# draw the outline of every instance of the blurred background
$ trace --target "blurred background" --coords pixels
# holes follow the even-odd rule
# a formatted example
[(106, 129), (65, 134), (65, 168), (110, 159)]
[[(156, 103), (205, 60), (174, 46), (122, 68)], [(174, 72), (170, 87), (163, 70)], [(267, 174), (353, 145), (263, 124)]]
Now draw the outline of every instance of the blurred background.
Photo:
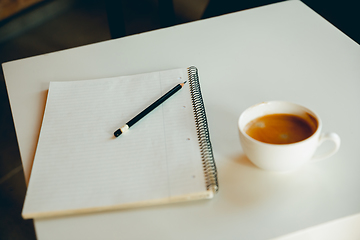
[[(0, 63), (75, 47), (140, 33), (174, 25), (180, 24), (265, 5), (281, 1), (258, 0), (135, 0), (13, 0), (0, 0)], [(35, 232), (32, 220), (22, 220), (21, 214), (26, 188), (16, 136), (3, 74), (1, 68), (0, 77), (0, 239), (36, 239)], [(303, 2), (359, 44), (360, 40), (360, 16), (358, 12), (360, 8), (360, 1), (354, 0), (303, 0)]]

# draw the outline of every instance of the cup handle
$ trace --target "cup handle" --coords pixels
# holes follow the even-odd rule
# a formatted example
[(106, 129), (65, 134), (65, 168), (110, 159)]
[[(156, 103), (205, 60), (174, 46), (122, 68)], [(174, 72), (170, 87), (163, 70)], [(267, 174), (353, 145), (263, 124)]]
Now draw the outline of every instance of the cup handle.
[(318, 146), (320, 146), (323, 142), (328, 140), (332, 141), (335, 145), (328, 153), (325, 153), (319, 156), (315, 157), (312, 158), (312, 161), (319, 161), (329, 157), (336, 153), (339, 150), (341, 141), (339, 135), (335, 133), (322, 133), (320, 136)]

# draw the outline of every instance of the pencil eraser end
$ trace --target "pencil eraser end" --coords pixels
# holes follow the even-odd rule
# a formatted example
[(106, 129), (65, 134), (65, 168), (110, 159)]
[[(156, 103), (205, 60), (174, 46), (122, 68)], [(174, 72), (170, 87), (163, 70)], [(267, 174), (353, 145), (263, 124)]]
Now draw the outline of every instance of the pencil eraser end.
[(122, 133), (123, 132), (119, 129), (114, 132), (114, 136), (117, 137), (121, 135)]

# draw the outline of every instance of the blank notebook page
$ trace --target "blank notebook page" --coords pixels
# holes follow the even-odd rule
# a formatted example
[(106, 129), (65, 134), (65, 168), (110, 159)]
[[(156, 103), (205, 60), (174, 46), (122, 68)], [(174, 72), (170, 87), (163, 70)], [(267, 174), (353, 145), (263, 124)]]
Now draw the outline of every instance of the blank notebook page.
[(177, 198), (202, 198), (211, 197), (210, 192), (206, 190), (206, 186), (194, 117), (190, 92), (188, 83), (179, 91), (137, 123), (128, 131), (117, 138), (112, 133), (176, 85), (188, 79), (187, 68), (130, 76), (91, 80), (64, 82), (50, 82), (48, 97), (33, 167), (23, 210), (23, 218), (31, 218), (120, 208), (145, 205), (150, 202), (161, 204)]

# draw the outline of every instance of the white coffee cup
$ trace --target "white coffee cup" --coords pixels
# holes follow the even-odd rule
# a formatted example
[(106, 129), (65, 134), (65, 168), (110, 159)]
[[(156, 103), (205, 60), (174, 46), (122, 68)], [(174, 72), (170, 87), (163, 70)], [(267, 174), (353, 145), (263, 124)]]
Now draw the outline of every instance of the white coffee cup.
[[(272, 101), (268, 102), (264, 102), (253, 106), (247, 109), (240, 115), (238, 123), (241, 145), (246, 156), (257, 166), (265, 170), (274, 171), (291, 171), (296, 169), (308, 162), (321, 160), (329, 157), (336, 153), (340, 146), (340, 137), (335, 133), (321, 133), (322, 123), (318, 115), (309, 109), (297, 104), (283, 101)], [(304, 119), (309, 118), (313, 121), (317, 120), (317, 127), (315, 131), (310, 137), (298, 142), (286, 144), (275, 144), (267, 143), (256, 140), (248, 135), (245, 131), (245, 128), (248, 123), (257, 118), (271, 114), (290, 114), (298, 116)], [(334, 143), (333, 148), (326, 153), (317, 157), (313, 157), (316, 150), (323, 142), (328, 140)]]

